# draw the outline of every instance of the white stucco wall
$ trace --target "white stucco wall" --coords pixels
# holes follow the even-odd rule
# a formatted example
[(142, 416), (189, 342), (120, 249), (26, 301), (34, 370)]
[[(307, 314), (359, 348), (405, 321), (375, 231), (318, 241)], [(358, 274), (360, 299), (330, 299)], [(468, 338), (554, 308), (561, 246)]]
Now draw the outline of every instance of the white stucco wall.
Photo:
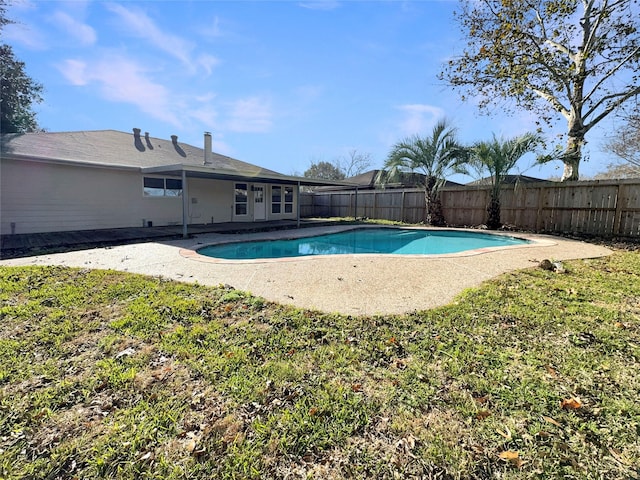
[[(182, 197), (144, 197), (143, 192), (143, 176), (138, 170), (125, 170), (72, 166), (48, 163), (2, 159), (0, 163), (0, 234), (32, 233), (130, 227), (140, 227), (150, 221), (156, 226), (182, 224)], [(253, 220), (253, 195), (249, 192), (249, 215), (239, 219), (233, 216), (235, 182), (193, 178), (187, 178), (188, 215), (190, 224), (202, 224)], [(271, 214), (270, 187), (266, 184), (266, 220), (285, 219), (296, 219), (295, 202), (292, 214)]]

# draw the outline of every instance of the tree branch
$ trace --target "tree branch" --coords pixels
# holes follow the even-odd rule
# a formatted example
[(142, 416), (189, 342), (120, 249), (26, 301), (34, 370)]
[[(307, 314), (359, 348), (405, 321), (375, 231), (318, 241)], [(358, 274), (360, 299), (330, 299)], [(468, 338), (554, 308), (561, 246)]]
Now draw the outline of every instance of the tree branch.
[(552, 105), (554, 109), (560, 113), (561, 113), (568, 121), (570, 117), (570, 113), (568, 109), (553, 95), (542, 90), (536, 88), (532, 86), (533, 91), (540, 97), (548, 102)]
[[(589, 93), (582, 98), (586, 101), (589, 100), (592, 96), (606, 80), (613, 76), (617, 71), (624, 67), (627, 62), (640, 53), (640, 47), (636, 47), (629, 55), (619, 62), (616, 66), (611, 69), (600, 78), (598, 82), (594, 85)], [(592, 112), (595, 108), (595, 107), (591, 109)], [(598, 102), (597, 106), (601, 102)]]
[(610, 103), (608, 107), (604, 109), (602, 113), (595, 117), (592, 121), (585, 125), (585, 131), (589, 130), (616, 108), (633, 96), (640, 94), (640, 86), (636, 86), (627, 92), (623, 93), (608, 95), (604, 97), (591, 108), (583, 117), (585, 119), (590, 115), (601, 105), (606, 101), (616, 97), (619, 99), (614, 102)]

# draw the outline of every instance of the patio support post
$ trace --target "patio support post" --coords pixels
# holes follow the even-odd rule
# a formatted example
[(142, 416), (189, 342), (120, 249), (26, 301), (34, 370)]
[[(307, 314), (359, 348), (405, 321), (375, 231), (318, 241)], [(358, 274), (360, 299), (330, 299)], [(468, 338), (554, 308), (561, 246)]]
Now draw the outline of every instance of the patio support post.
[(300, 204), (301, 200), (300, 195), (300, 181), (298, 181), (296, 185), (296, 198), (297, 200), (296, 205), (296, 210), (297, 212), (296, 217), (297, 221), (296, 228), (300, 228), (300, 216), (301, 208)]
[(188, 238), (188, 229), (187, 225), (188, 221), (188, 198), (187, 181), (186, 172), (183, 168), (182, 173), (182, 211), (183, 229), (182, 235), (184, 239)]

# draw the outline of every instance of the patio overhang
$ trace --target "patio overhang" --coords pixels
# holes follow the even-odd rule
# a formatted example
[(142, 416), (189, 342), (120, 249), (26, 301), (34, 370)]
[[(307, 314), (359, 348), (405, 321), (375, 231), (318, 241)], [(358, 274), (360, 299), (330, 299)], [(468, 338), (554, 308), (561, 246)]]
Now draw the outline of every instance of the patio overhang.
[[(300, 203), (299, 198), (300, 186), (345, 186), (355, 188), (357, 192), (357, 185), (351, 182), (328, 180), (294, 176), (288, 176), (259, 168), (253, 170), (241, 171), (214, 168), (209, 166), (177, 164), (171, 165), (140, 168), (143, 174), (152, 174), (181, 177), (183, 192), (182, 198), (183, 208), (183, 237), (188, 238), (188, 223), (187, 219), (188, 205), (188, 178), (194, 178), (252, 183), (266, 183), (296, 186), (297, 205), (296, 218), (299, 227), (300, 224)], [(356, 194), (356, 207), (357, 205), (357, 193)]]
[(301, 177), (284, 175), (258, 168), (254, 170), (241, 171), (221, 169), (204, 166), (198, 166), (180, 164), (172, 165), (141, 168), (142, 174), (151, 174), (166, 175), (180, 177), (184, 174), (189, 178), (195, 178), (212, 179), (247, 182), (310, 186), (337, 186), (354, 187), (357, 185), (351, 182)]

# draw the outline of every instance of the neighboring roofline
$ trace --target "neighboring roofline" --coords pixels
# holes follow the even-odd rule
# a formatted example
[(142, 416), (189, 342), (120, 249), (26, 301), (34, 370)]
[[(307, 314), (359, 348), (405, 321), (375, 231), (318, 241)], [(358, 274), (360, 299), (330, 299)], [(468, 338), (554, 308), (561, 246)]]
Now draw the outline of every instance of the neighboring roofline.
[(296, 185), (313, 186), (343, 186), (356, 187), (359, 185), (348, 182), (328, 180), (266, 173), (259, 169), (255, 172), (241, 171), (213, 168), (205, 166), (199, 166), (180, 164), (162, 166), (144, 167), (140, 169), (142, 173), (151, 174), (160, 174), (177, 176), (181, 176), (183, 171), (188, 177), (254, 182), (261, 182)]

